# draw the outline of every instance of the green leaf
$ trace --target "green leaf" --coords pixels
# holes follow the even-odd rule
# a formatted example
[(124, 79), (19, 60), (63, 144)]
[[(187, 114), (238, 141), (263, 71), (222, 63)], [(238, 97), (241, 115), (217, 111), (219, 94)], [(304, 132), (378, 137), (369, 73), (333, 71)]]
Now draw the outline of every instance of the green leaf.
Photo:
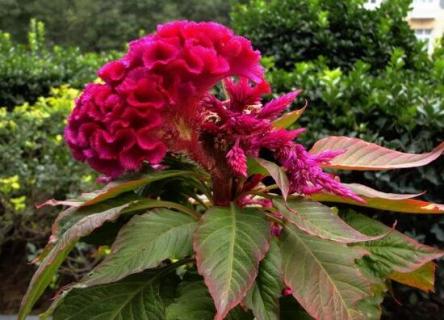
[(166, 319), (165, 313), (166, 305), (170, 302), (170, 298), (166, 294), (175, 290), (170, 280), (165, 278), (164, 272), (160, 271), (155, 272), (151, 271), (131, 276), (118, 282), (87, 288), (76, 288), (71, 290), (58, 305), (55, 310), (53, 317), (54, 320), (83, 320), (95, 319), (99, 320), (130, 319), (146, 319), (161, 320)]
[(371, 296), (369, 280), (363, 275), (355, 264), (355, 260), (366, 254), (365, 250), (358, 248), (350, 248), (343, 244), (322, 239), (305, 234), (293, 224), (288, 224), (284, 227), (281, 237), (281, 248), (283, 263), (284, 282), (292, 289), (292, 294), (311, 316), (321, 320), (328, 319), (347, 320), (364, 318), (357, 305), (358, 301)]
[(269, 174), (274, 180), (281, 191), (282, 193), (283, 198), (286, 199), (289, 193), (289, 183), (288, 178), (285, 172), (281, 167), (274, 163), (260, 158), (256, 158), (255, 160), (264, 168), (266, 169)]
[(215, 303), (217, 312), (215, 320), (222, 320), (234, 306), (240, 303), (252, 286), (257, 275), (259, 263), (264, 257), (269, 247), (270, 227), (264, 215), (260, 210), (253, 208), (238, 208), (233, 204), (229, 207), (212, 207), (204, 214), (196, 231), (194, 239), (194, 249), (196, 253), (196, 260), (199, 273), (203, 276)]
[(359, 232), (348, 225), (336, 214), (332, 210), (332, 209), (318, 202), (304, 200), (302, 199), (295, 199), (289, 200), (286, 204), (283, 200), (275, 199), (272, 201), (279, 211), (290, 223), (294, 224), (300, 229), (312, 235), (325, 239), (343, 243), (349, 243), (367, 241), (380, 238), (386, 234), (374, 236), (368, 236)]
[(123, 213), (125, 209), (129, 207), (130, 203), (109, 209), (105, 211), (96, 213), (83, 218), (76, 223), (68, 230), (64, 234), (55, 244), (51, 250), (45, 257), (32, 278), (27, 291), (22, 301), (18, 318), (20, 320), (24, 320), (31, 310), (33, 306), (49, 284), (57, 270), (79, 239), (87, 235), (108, 221), (114, 221)]
[(41, 207), (47, 205), (55, 206), (60, 205), (64, 205), (76, 207), (84, 207), (93, 205), (118, 196), (124, 193), (135, 190), (146, 185), (161, 180), (181, 176), (187, 177), (196, 175), (195, 171), (175, 170), (167, 170), (163, 171), (157, 171), (143, 176), (142, 178), (133, 180), (120, 180), (114, 181), (108, 184), (103, 188), (92, 192), (82, 194), (79, 198), (61, 201), (54, 200), (50, 200), (38, 206)]
[(192, 282), (183, 282), (179, 287), (178, 291), (179, 295), (175, 302), (167, 307), (167, 320), (193, 320), (197, 319), (202, 320), (212, 320), (216, 311), (211, 297), (203, 281), (194, 281)]
[(421, 195), (422, 194), (400, 194), (386, 193), (358, 184), (343, 184), (366, 201), (364, 202), (358, 202), (352, 199), (339, 196), (331, 193), (321, 192), (311, 195), (310, 198), (317, 201), (344, 203), (350, 204), (358, 206), (374, 208), (398, 212), (420, 214), (439, 214), (444, 213), (444, 205), (413, 199), (411, 199)]
[(267, 254), (260, 264), (259, 268), (259, 272), (257, 277), (255, 283), (246, 296), (245, 301), (246, 306), (253, 311), (253, 313), (258, 320), (279, 320), (279, 298), (283, 289), (281, 263), (281, 254), (276, 240), (272, 240), (270, 243), (270, 248)]
[(358, 139), (340, 136), (330, 136), (316, 142), (310, 151), (313, 154), (318, 154), (324, 151), (345, 151), (322, 167), (327, 168), (353, 170), (382, 170), (406, 168), (417, 167), (426, 165), (438, 158), (444, 152), (444, 141), (429, 153), (417, 154), (404, 153), (386, 148), (381, 146)]
[(289, 112), (287, 112), (279, 118), (273, 121), (273, 127), (277, 128), (281, 128), (284, 129), (289, 127), (293, 124), (301, 117), (304, 112), (306, 108), (306, 106), (302, 107), (304, 108), (299, 109)]
[(140, 272), (146, 269), (154, 268), (160, 265), (160, 263), (166, 259), (180, 259), (192, 254), (192, 236), (197, 224), (195, 220), (187, 215), (166, 209), (156, 209), (151, 212), (141, 215), (134, 216), (120, 231), (111, 249), (111, 253), (81, 282), (88, 286), (112, 282), (119, 280), (131, 274)]
[(359, 245), (367, 250), (370, 254), (368, 258), (370, 263), (380, 276), (385, 277), (394, 272), (408, 273), (414, 271), (432, 260), (443, 256), (444, 252), (435, 248), (421, 244), (413, 239), (408, 237), (397, 231), (390, 228), (375, 220), (360, 214), (350, 213), (345, 216), (347, 222), (355, 228), (363, 233), (371, 236), (382, 233), (390, 232), (387, 236), (381, 239), (359, 244)]

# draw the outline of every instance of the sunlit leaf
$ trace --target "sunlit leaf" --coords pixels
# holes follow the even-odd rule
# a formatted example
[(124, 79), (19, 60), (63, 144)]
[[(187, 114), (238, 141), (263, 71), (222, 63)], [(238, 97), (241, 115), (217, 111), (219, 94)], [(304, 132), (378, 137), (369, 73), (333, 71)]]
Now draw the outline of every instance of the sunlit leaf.
[(371, 283), (363, 275), (354, 262), (367, 253), (359, 248), (348, 247), (343, 244), (308, 235), (292, 224), (286, 224), (281, 237), (281, 247), (283, 263), (284, 281), (292, 290), (292, 294), (310, 315), (316, 319), (325, 320), (343, 320), (366, 319), (357, 305), (361, 299), (371, 297)]
[(444, 141), (429, 153), (417, 154), (404, 153), (390, 149), (355, 138), (344, 137), (340, 136), (331, 136), (317, 141), (310, 151), (313, 154), (318, 154), (324, 151), (345, 151), (329, 162), (323, 165), (324, 168), (329, 168), (351, 170), (382, 170), (408, 168), (422, 166), (426, 165), (438, 158), (444, 152)]
[(300, 229), (312, 235), (314, 235), (323, 239), (331, 240), (343, 243), (348, 243), (368, 241), (383, 237), (385, 234), (381, 234), (371, 237), (361, 233), (350, 226), (346, 223), (332, 211), (332, 209), (318, 202), (299, 199), (291, 199), (286, 204), (283, 200), (274, 199), (273, 202), (276, 207), (279, 211), (290, 223), (294, 224)]
[(284, 129), (289, 127), (293, 124), (301, 117), (304, 112), (307, 106), (303, 106), (305, 107), (292, 111), (288, 112), (283, 115), (279, 118), (273, 121), (273, 127), (277, 128), (281, 128)]
[(253, 284), (258, 272), (259, 263), (264, 257), (269, 247), (270, 227), (264, 215), (259, 210), (252, 208), (238, 208), (233, 203), (230, 207), (214, 207), (209, 209), (202, 218), (194, 236), (194, 249), (196, 253), (196, 260), (199, 273), (204, 276), (205, 282), (214, 301), (217, 312), (215, 320), (223, 320), (230, 310), (242, 301)]
[(394, 272), (389, 275), (389, 278), (397, 282), (407, 285), (411, 287), (417, 288), (426, 292), (434, 292), (435, 272), (436, 265), (432, 262), (428, 262), (421, 267), (414, 271), (407, 273)]
[(311, 199), (319, 201), (343, 203), (359, 206), (391, 211), (418, 214), (439, 214), (444, 213), (444, 205), (424, 201), (413, 198), (422, 194), (400, 194), (386, 193), (358, 184), (343, 184), (346, 186), (366, 201), (364, 202), (358, 202), (352, 199), (341, 197), (337, 195), (325, 192), (320, 192), (309, 196)]

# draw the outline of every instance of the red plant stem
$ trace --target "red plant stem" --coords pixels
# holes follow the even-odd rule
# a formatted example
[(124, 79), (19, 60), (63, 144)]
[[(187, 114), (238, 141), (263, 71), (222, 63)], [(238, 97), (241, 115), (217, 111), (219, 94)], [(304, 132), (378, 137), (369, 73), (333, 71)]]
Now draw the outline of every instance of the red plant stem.
[(216, 206), (228, 206), (233, 198), (233, 179), (228, 176), (224, 176), (220, 177), (216, 175), (212, 176), (213, 190), (213, 201)]

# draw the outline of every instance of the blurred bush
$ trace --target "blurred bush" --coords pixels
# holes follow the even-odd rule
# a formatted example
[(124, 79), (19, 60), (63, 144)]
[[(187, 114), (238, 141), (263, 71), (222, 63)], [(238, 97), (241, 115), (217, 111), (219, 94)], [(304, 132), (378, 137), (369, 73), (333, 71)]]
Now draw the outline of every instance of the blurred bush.
[(65, 84), (69, 84), (74, 87), (81, 88), (86, 82), (94, 80), (96, 76), (96, 70), (105, 62), (111, 59), (117, 53), (83, 53), (77, 48), (65, 48), (58, 46), (47, 47), (45, 40), (45, 27), (43, 23), (32, 19), (28, 36), (28, 43), (24, 45), (16, 43), (12, 40), (10, 34), (0, 32), (0, 106), (5, 106), (9, 109), (26, 102), (33, 103), (39, 96), (47, 96), (51, 88)]
[(108, 50), (113, 49), (122, 50), (125, 43), (132, 39), (137, 38), (140, 32), (146, 33), (153, 31), (157, 24), (177, 19), (204, 20), (218, 21), (226, 24), (229, 19), (230, 2), (239, 2), (239, 0), (170, 0), (166, 1), (150, 0), (96, 0), (92, 1), (78, 0), (0, 0), (0, 29), (10, 32), (17, 39), (22, 42), (26, 42), (26, 28), (31, 18), (36, 18), (42, 21), (47, 25), (48, 35), (48, 40), (54, 43), (67, 46), (78, 46), (84, 50)]
[[(287, 92), (296, 88), (303, 89), (299, 102), (300, 107), (308, 100), (308, 108), (298, 124), (309, 129), (302, 139), (307, 145), (327, 135), (344, 135), (357, 137), (403, 151), (416, 153), (429, 151), (444, 139), (444, 39), (430, 58), (423, 49), (424, 44), (416, 40), (405, 19), (410, 0), (386, 0), (379, 9), (372, 11), (365, 10), (360, 0), (341, 1), (321, 0), (250, 0), (248, 4), (236, 6), (232, 14), (235, 29), (249, 37), (265, 56), (264, 62), (268, 70), (268, 76), (275, 92)], [(423, 196), (429, 200), (444, 203), (444, 160), (442, 156), (438, 161), (424, 168), (373, 173), (369, 172), (340, 173), (344, 181), (356, 181), (387, 192), (409, 193), (428, 192)], [(437, 291), (433, 296), (397, 286), (394, 295), (405, 304), (399, 307), (393, 300), (388, 300), (386, 314), (388, 318), (423, 319), (424, 314), (442, 314), (444, 310), (444, 274), (440, 273), (437, 279)], [(444, 247), (444, 218), (437, 216), (396, 215), (367, 210), (369, 214), (378, 214), (390, 225), (398, 218), (397, 228), (426, 243)]]
[(82, 190), (93, 189), (95, 181), (95, 175), (90, 169), (74, 160), (65, 146), (62, 137), (67, 115), (73, 107), (74, 99), (79, 94), (77, 90), (65, 86), (51, 90), (51, 96), (44, 98), (39, 98), (35, 104), (31, 105), (26, 103), (9, 111), (0, 107), (0, 252), (3, 243), (10, 241), (29, 241), (30, 248), (39, 247), (41, 241), (45, 242), (53, 217), (54, 210), (48, 209), (36, 210), (35, 205), (52, 198), (63, 199), (68, 196), (76, 195)]
[(323, 55), (326, 65), (332, 68), (340, 67), (343, 71), (351, 69), (358, 60), (368, 63), (372, 71), (384, 69), (390, 60), (391, 52), (395, 46), (404, 49), (406, 68), (418, 70), (426, 70), (427, 66), (426, 59), (427, 55), (416, 40), (405, 19), (411, 0), (385, 0), (378, 10), (365, 10), (362, 5), (365, 0), (350, 0), (346, 1), (328, 0), (250, 0), (248, 4), (237, 4), (232, 13), (232, 24), (236, 31), (250, 38), (255, 46), (266, 56), (273, 56), (277, 67), (291, 70), (295, 62), (311, 60), (316, 60)]

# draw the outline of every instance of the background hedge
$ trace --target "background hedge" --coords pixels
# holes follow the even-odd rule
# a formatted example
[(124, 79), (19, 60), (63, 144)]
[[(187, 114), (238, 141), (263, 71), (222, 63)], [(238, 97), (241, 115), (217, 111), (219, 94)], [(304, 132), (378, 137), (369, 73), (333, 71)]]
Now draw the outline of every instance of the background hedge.
[(96, 79), (96, 70), (107, 61), (117, 55), (114, 51), (103, 53), (83, 53), (78, 47), (61, 47), (57, 45), (50, 46), (46, 43), (45, 34), (45, 27), (43, 23), (33, 19), (30, 23), (30, 28), (27, 34), (28, 40), (26, 44), (17, 43), (9, 33), (0, 32), (0, 107), (5, 105), (9, 109), (26, 102), (31, 103), (35, 102), (38, 97), (48, 95), (51, 87), (55, 87), (64, 84), (69, 84), (76, 88), (82, 88), (86, 82)]

